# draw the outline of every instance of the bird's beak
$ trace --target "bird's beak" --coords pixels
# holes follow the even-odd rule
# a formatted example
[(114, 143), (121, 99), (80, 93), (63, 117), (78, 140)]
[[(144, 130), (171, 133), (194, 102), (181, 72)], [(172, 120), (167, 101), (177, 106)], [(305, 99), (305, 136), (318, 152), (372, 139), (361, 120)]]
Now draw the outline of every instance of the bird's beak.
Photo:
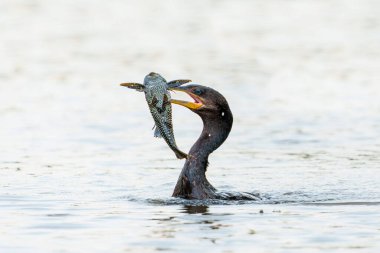
[(172, 88), (169, 90), (184, 92), (191, 96), (194, 100), (194, 102), (186, 101), (181, 100), (171, 99), (171, 103), (180, 105), (188, 108), (192, 110), (197, 110), (204, 106), (203, 99), (200, 97), (187, 90), (186, 88), (180, 87), (175, 87), (177, 88)]

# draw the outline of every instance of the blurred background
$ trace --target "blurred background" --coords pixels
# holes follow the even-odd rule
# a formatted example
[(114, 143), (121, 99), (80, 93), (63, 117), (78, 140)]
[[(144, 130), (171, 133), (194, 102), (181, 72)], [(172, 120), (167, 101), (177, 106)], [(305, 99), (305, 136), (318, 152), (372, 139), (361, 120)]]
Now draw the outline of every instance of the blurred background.
[[(227, 142), (210, 157), (211, 165), (208, 174), (216, 187), (225, 190), (259, 191), (280, 202), (293, 201), (379, 201), (380, 111), (380, 2), (375, 0), (298, 0), (234, 1), (212, 0), (201, 1), (169, 0), (124, 1), (72, 0), (65, 1), (29, 0), (0, 0), (0, 177), (1, 197), (0, 223), (5, 240), (0, 243), (0, 249), (18, 250), (13, 247), (19, 239), (40, 252), (65, 249), (60, 243), (65, 241), (57, 228), (63, 226), (59, 221), (51, 228), (50, 210), (56, 210), (55, 214), (67, 214), (77, 218), (67, 230), (66, 239), (74, 240), (79, 235), (71, 233), (70, 228), (86, 228), (88, 211), (97, 218), (119, 206), (118, 212), (140, 210), (147, 207), (146, 198), (167, 202), (184, 161), (178, 160), (164, 142), (153, 138), (153, 122), (143, 95), (119, 86), (120, 82), (142, 82), (145, 75), (152, 71), (159, 73), (167, 79), (191, 79), (196, 83), (212, 87), (222, 93), (227, 99), (234, 115), (234, 126)], [(173, 117), (177, 143), (181, 150), (187, 151), (200, 133), (202, 124), (198, 116), (184, 108), (174, 107)], [(36, 238), (23, 233), (48, 231), (56, 244), (41, 246)], [(102, 236), (110, 231), (97, 230), (93, 237), (78, 238), (89, 245)], [(154, 233), (143, 225), (147, 222), (134, 217), (136, 229), (148, 233)], [(293, 241), (295, 236), (285, 239), (303, 249), (305, 242)], [(235, 228), (245, 222), (241, 216), (230, 228)], [(115, 236), (121, 246), (132, 242)], [(144, 242), (138, 234), (131, 240)], [(362, 245), (380, 245), (374, 241), (366, 242)], [(125, 234), (129, 234), (116, 224), (111, 224)], [(301, 228), (307, 229), (310, 220), (306, 220)], [(156, 207), (152, 207), (151, 213), (157, 213)], [(281, 240), (274, 238), (282, 248)], [(216, 235), (223, 239), (227, 234)], [(80, 252), (80, 242), (75, 249)], [(322, 217), (327, 220), (337, 217)]]
[[(234, 134), (244, 135), (257, 143), (291, 138), (288, 131), (299, 131), (326, 144), (335, 141), (348, 146), (374, 143), (378, 136), (380, 104), (379, 100), (380, 10), (378, 1), (280, 1), (112, 1), (106, 3), (99, 1), (4, 1), (0, 3), (1, 64), (0, 69), (0, 103), (2, 149), (10, 153), (9, 147), (30, 149), (51, 148), (49, 142), (57, 143), (68, 138), (85, 138), (88, 131), (100, 132), (105, 129), (126, 128), (125, 133), (119, 132), (121, 139), (131, 131), (133, 135), (151, 143), (149, 128), (151, 124), (143, 96), (117, 86), (124, 81), (142, 82), (144, 76), (151, 71), (161, 73), (166, 79), (189, 78), (195, 83), (211, 86), (223, 93), (230, 103), (236, 119)], [(198, 128), (189, 140), (179, 138), (192, 130), (185, 124), (175, 123), (179, 142), (188, 149), (201, 127), (197, 117), (183, 109), (176, 109), (174, 120), (194, 118)], [(267, 123), (283, 133), (273, 133), (269, 141), (266, 134)], [(112, 138), (106, 130), (100, 141)], [(132, 123), (144, 125), (137, 130)], [(249, 129), (239, 127), (245, 124), (250, 125)]]

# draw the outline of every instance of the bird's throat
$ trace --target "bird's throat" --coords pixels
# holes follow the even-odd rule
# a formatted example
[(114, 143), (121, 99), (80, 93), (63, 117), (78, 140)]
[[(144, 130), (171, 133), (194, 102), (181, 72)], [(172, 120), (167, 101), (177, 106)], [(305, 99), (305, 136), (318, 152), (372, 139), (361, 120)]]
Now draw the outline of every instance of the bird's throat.
[[(232, 126), (232, 114), (230, 115), (224, 115), (226, 116), (225, 118), (219, 117), (207, 117), (209, 118), (202, 117), (203, 123), (203, 129), (201, 134), (190, 150), (189, 154), (202, 159), (206, 158), (207, 159), (210, 154), (222, 145), (227, 138), (231, 130)], [(226, 117), (230, 116), (228, 119)]]

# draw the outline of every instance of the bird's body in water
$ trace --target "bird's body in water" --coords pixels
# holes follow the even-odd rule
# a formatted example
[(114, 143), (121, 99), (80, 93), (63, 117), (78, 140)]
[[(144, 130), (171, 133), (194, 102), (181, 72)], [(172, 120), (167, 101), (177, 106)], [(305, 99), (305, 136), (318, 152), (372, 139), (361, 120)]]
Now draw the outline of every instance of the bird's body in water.
[(188, 108), (200, 116), (203, 122), (203, 129), (201, 135), (189, 151), (189, 155), (186, 161), (179, 177), (172, 196), (190, 199), (217, 199), (240, 200), (255, 200), (259, 199), (258, 194), (248, 193), (226, 193), (218, 192), (208, 181), (205, 174), (208, 164), (208, 157), (214, 151), (226, 140), (231, 130), (233, 122), (233, 116), (226, 99), (218, 92), (211, 88), (199, 85), (189, 85), (175, 88), (173, 90), (185, 92), (193, 98), (195, 102), (190, 102), (172, 99), (171, 103), (177, 104)]
[(185, 83), (190, 82), (190, 80), (183, 79), (179, 80), (175, 80), (168, 83), (162, 76), (156, 73), (152, 72), (144, 78), (144, 84), (134, 83), (123, 83), (120, 85), (140, 91), (145, 93), (145, 97), (149, 107), (152, 116), (155, 122), (155, 131), (154, 136), (159, 138), (163, 137), (166, 142), (169, 146), (174, 152), (177, 158), (182, 159), (187, 157), (187, 154), (178, 149), (175, 140), (173, 131), (172, 116), (172, 110), (170, 101), (171, 99), (168, 89), (177, 87)]

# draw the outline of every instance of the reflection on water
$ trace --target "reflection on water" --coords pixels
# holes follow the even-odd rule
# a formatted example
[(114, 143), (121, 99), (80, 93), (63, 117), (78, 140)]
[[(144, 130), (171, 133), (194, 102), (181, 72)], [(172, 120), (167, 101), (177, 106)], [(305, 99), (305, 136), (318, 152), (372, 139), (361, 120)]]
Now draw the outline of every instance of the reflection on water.
[(197, 206), (199, 205), (194, 206), (188, 205), (186, 205), (183, 207), (184, 213), (191, 214), (201, 214), (206, 215), (208, 212), (208, 206), (203, 206), (201, 205)]
[[(200, 249), (210, 252), (355, 252), (361, 249), (366, 252), (378, 252), (380, 248), (379, 224), (380, 216), (380, 120), (380, 74), (379, 70), (380, 2), (371, 0), (356, 1), (354, 6), (351, 1), (329, 0), (323, 1), (279, 0), (257, 1), (107, 1), (6, 1), (0, 1), (0, 230), (0, 252), (111, 252), (196, 252)], [(185, 77), (219, 90), (228, 100), (234, 116), (234, 125), (227, 142), (211, 156), (207, 175), (211, 183), (221, 191), (259, 193), (261, 198), (255, 201), (239, 201), (213, 200), (202, 201), (175, 199), (170, 197), (184, 161), (176, 160), (164, 141), (153, 138), (152, 120), (143, 97), (118, 85), (125, 81), (139, 81), (151, 70), (160, 73), (169, 80)], [(185, 108), (173, 107), (174, 127), (178, 146), (184, 151), (189, 149), (201, 130), (201, 120)]]

